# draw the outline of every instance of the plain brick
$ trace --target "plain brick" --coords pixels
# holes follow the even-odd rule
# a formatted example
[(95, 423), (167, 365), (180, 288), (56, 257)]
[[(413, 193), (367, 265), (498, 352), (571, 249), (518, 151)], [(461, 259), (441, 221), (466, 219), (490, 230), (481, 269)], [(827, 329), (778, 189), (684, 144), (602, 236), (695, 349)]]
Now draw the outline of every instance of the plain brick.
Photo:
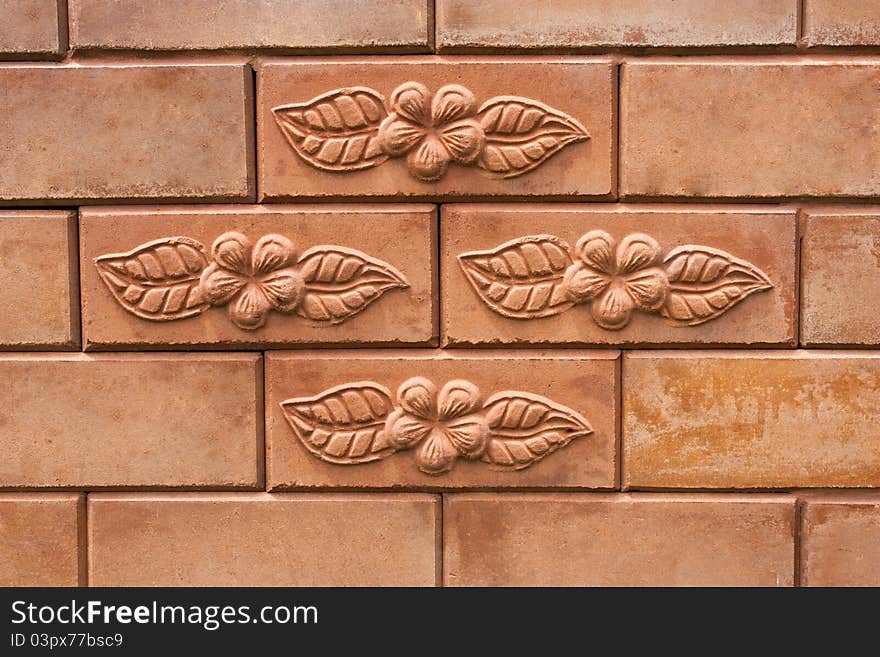
[(0, 348), (52, 350), (78, 348), (80, 339), (76, 222), (76, 213), (59, 211), (0, 211)]
[(868, 46), (880, 44), (880, 0), (804, 0), (803, 28), (805, 41), (810, 46)]
[(757, 60), (675, 60), (628, 62), (622, 66), (620, 133), (621, 197), (743, 197), (768, 198), (794, 196), (867, 197), (880, 195), (880, 110), (876, 101), (880, 67), (876, 60), (835, 58), (830, 60), (777, 58)]
[(0, 181), (0, 201), (17, 203), (72, 204), (90, 200), (135, 199), (248, 200), (254, 192), (252, 181), (252, 75), (247, 65), (193, 62), (186, 65), (120, 63), (113, 65), (12, 65), (0, 67), (0, 87), (6, 90), (2, 109), (5, 120), (0, 124), (0, 159), (4, 164), (4, 174)]
[(875, 492), (842, 492), (838, 494), (820, 493), (806, 497), (802, 510), (801, 581), (802, 586), (834, 586), (838, 587), (865, 586), (880, 586), (880, 496)]
[(880, 411), (880, 357), (875, 353), (804, 351), (789, 352), (751, 351), (669, 353), (645, 351), (628, 353), (623, 364), (623, 483), (625, 488), (746, 489), (750, 488), (869, 487), (880, 485), (880, 453), (877, 449), (877, 418)]
[(0, 449), (5, 456), (0, 463), (0, 488), (101, 488), (105, 487), (252, 488), (262, 485), (263, 444), (260, 414), (262, 407), (261, 356), (252, 354), (60, 355), (0, 355), (0, 380), (11, 382), (0, 390)]
[(801, 312), (801, 344), (808, 346), (831, 345), (880, 345), (880, 317), (876, 312), (880, 299), (880, 214), (878, 208), (865, 207), (854, 209), (819, 209), (806, 211), (802, 222), (801, 271), (802, 307)]
[(438, 583), (439, 561), (438, 549), (440, 498), (427, 495), (314, 494), (310, 495), (230, 494), (123, 495), (106, 493), (89, 496), (89, 582), (95, 586), (433, 586)]
[(50, 59), (60, 57), (67, 44), (66, 0), (0, 0), (0, 59)]
[(85, 517), (85, 498), (81, 495), (57, 493), (33, 494), (2, 493), (0, 497), (0, 587), (43, 587), (76, 586), (84, 584), (85, 546), (84, 537)]
[(505, 0), (437, 0), (437, 41), (439, 50), (454, 51), (497, 49), (527, 49), (532, 50), (613, 47), (665, 47), (732, 46), (794, 44), (797, 36), (797, 4), (795, 0), (742, 0), (734, 3), (723, 0), (563, 0), (550, 3), (539, 0), (529, 0), (512, 4)]
[(444, 497), (444, 584), (454, 586), (792, 586), (794, 571), (795, 498), (763, 495), (538, 494), (457, 494)]

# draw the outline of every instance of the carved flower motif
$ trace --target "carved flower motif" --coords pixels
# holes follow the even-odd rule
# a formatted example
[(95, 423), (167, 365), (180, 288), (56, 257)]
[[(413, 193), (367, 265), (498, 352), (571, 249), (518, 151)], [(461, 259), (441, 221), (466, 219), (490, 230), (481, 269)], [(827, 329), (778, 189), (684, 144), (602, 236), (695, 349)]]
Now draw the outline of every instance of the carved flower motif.
[(628, 324), (634, 307), (647, 312), (655, 311), (662, 306), (669, 292), (670, 286), (666, 273), (658, 266), (661, 254), (660, 245), (652, 237), (642, 234), (628, 235), (618, 246), (612, 236), (602, 230), (595, 230), (584, 235), (577, 243), (576, 250), (581, 261), (572, 265), (565, 271), (564, 282), (569, 296), (577, 302), (590, 301), (592, 314), (597, 324), (609, 330), (620, 329)]
[(458, 455), (472, 460), (479, 458), (486, 449), (489, 438), (489, 424), (481, 413), (481, 397), (478, 388), (468, 381), (458, 380), (449, 381), (439, 392), (431, 381), (422, 377), (415, 377), (403, 382), (398, 391), (398, 409), (391, 413), (386, 421), (385, 430), (389, 441), (401, 450), (422, 443), (417, 455), (418, 468), (429, 474), (439, 474), (451, 470)]
[(259, 328), (265, 324), (269, 311), (273, 309), (285, 313), (293, 311), (301, 301), (305, 285), (302, 275), (291, 265), (295, 262), (297, 254), (291, 241), (281, 235), (265, 235), (253, 246), (247, 237), (237, 232), (228, 232), (217, 238), (212, 247), (213, 262), (201, 273), (200, 287), (204, 296), (211, 305), (218, 306), (226, 305), (229, 318), (240, 328), (249, 330)]
[(390, 156), (400, 156), (408, 153), (407, 164), (412, 175), (424, 181), (436, 181), (442, 177), (451, 161), (466, 164), (477, 160), (485, 143), (485, 134), (480, 122), (474, 118), (477, 112), (476, 100), (472, 92), (460, 85), (447, 85), (440, 88), (433, 97), (425, 86), (416, 82), (408, 82), (399, 86), (392, 94), (390, 104), (393, 111), (382, 121), (377, 135), (382, 148)]

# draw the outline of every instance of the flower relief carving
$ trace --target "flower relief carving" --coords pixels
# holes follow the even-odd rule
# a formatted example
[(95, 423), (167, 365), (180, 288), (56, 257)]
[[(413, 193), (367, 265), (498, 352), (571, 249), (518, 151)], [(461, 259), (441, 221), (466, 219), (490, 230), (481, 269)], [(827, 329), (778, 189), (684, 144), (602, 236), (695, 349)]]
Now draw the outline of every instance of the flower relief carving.
[(125, 253), (103, 255), (94, 260), (98, 273), (118, 303), (127, 311), (141, 318), (153, 321), (172, 321), (199, 315), (212, 307), (225, 307), (229, 318), (240, 330), (254, 330), (264, 326), (270, 313), (296, 314), (314, 322), (338, 324), (358, 314), (389, 290), (409, 287), (405, 277), (391, 265), (354, 249), (325, 245), (312, 247), (300, 255), (289, 238), (275, 234), (263, 236), (254, 243), (240, 232), (227, 232), (215, 239), (209, 256), (202, 243), (187, 237), (168, 237), (149, 242)]
[(679, 246), (663, 256), (660, 245), (652, 236), (639, 233), (628, 235), (618, 242), (605, 231), (595, 230), (581, 236), (573, 252), (566, 242), (553, 235), (526, 236), (504, 243), (491, 250), (468, 252), (458, 256), (460, 266), (477, 295), (493, 311), (510, 318), (532, 319), (557, 315), (579, 304), (589, 303), (593, 320), (605, 330), (619, 330), (628, 325), (634, 311), (659, 315), (677, 326), (694, 326), (717, 318), (752, 294), (768, 290), (774, 287), (765, 273), (750, 263), (719, 249), (695, 245)]
[(292, 148), (308, 164), (325, 171), (348, 172), (375, 167), (393, 157), (405, 157), (408, 172), (419, 181), (432, 182), (441, 179), (451, 164), (471, 166), (492, 177), (507, 178), (521, 175), (537, 167), (567, 145), (590, 139), (586, 128), (574, 118), (535, 100), (514, 96), (502, 96), (491, 98), (479, 106), (473, 93), (464, 86), (453, 84), (442, 86), (433, 94), (422, 83), (409, 81), (395, 88), (388, 101), (378, 92), (365, 86), (332, 90), (309, 101), (276, 107), (272, 110), (279, 127)]
[(279, 404), (297, 437), (310, 453), (329, 464), (354, 465), (386, 459), (399, 451), (412, 450), (418, 470), (430, 475), (440, 475), (453, 469), (458, 459), (483, 462), (495, 470), (523, 470), (575, 440), (591, 434), (592, 430), (586, 418), (575, 411), (542, 396), (516, 391), (497, 392), (484, 400), (477, 386), (465, 380), (451, 380), (439, 388), (429, 379), (417, 376), (400, 384), (395, 401), (386, 387), (374, 382), (356, 382), (333, 387), (315, 396), (289, 399)]

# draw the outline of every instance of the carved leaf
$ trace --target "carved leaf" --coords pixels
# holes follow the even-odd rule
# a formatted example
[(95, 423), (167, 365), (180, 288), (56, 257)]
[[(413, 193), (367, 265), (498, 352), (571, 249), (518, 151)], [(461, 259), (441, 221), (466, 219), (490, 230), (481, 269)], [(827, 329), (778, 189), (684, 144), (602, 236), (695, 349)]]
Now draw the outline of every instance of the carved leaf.
[(585, 127), (574, 118), (544, 104), (530, 99), (512, 96), (494, 97), (483, 104), (477, 114), (486, 135), (486, 143), (477, 165), (497, 177), (507, 178), (520, 175), (537, 167), (567, 145), (589, 139), (589, 135)]
[(286, 418), (302, 443), (312, 454), (325, 461), (338, 464), (356, 464), (385, 459), (397, 450), (386, 439), (384, 428), (386, 419), (392, 408), (392, 402), (388, 388), (372, 382), (357, 382), (333, 387), (316, 396), (290, 399), (280, 403)]
[(493, 395), (486, 401), (484, 408), (490, 429), (490, 442), (481, 459), (490, 464), (491, 468), (497, 470), (520, 470), (528, 467), (576, 439), (593, 433), (590, 424), (583, 416), (569, 408), (541, 396), (523, 392), (507, 391)]
[(357, 250), (336, 246), (317, 246), (305, 251), (299, 262), (306, 286), (305, 294), (302, 302), (296, 310), (299, 315), (315, 321), (324, 321), (338, 324), (359, 313), (389, 290), (396, 288), (408, 288), (409, 284), (403, 274), (387, 263), (369, 256)]
[(670, 282), (670, 292), (659, 314), (674, 323), (685, 325), (697, 325), (716, 318), (752, 294), (771, 289), (773, 285), (765, 274), (751, 263), (737, 258), (721, 250), (702, 246), (687, 245), (676, 248), (664, 259), (664, 267)]
[(366, 87), (354, 87), (334, 90), (321, 95), (307, 102), (276, 107), (272, 110), (277, 123), (288, 141), (301, 158), (313, 166), (329, 171), (353, 171), (377, 166), (387, 159), (387, 155), (381, 150), (377, 137), (378, 127), (387, 114), (383, 96), (374, 90)]
[(459, 255), (459, 263), (472, 286), (483, 302), (496, 312), (510, 318), (529, 319), (557, 315), (572, 307), (574, 303), (567, 295), (562, 283), (566, 269), (572, 264), (569, 245), (557, 237), (550, 235), (536, 235), (519, 238), (505, 243), (491, 250), (470, 252)]
[(153, 321), (170, 321), (198, 315), (208, 308), (208, 303), (202, 296), (198, 287), (200, 274), (208, 263), (204, 245), (188, 237), (171, 237), (148, 242), (127, 253), (103, 255), (95, 259), (95, 265), (102, 279), (121, 306), (136, 316)]

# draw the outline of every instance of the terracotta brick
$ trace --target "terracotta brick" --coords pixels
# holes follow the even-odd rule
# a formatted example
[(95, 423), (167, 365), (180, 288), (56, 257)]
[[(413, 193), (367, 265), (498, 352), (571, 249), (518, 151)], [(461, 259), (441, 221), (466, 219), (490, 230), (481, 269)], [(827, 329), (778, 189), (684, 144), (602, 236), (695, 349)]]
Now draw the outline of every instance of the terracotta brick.
[(616, 192), (615, 144), (616, 68), (608, 58), (421, 58), (262, 60), (257, 66), (258, 112), (258, 148), (260, 199), (267, 200), (338, 197), (418, 199), (489, 197), (609, 197)]
[(630, 488), (724, 488), (869, 487), (880, 485), (880, 452), (876, 449), (877, 419), (880, 409), (880, 356), (875, 353), (803, 351), (792, 352), (752, 351), (665, 353), (647, 351), (627, 353), (623, 367), (623, 484)]
[(0, 0), (0, 60), (17, 58), (40, 59), (59, 58), (67, 46), (66, 0)]
[(613, 488), (616, 484), (617, 352), (566, 352), (381, 352), (363, 353), (323, 351), (267, 354), (267, 481), (269, 490), (331, 488), (392, 488), (442, 490), (468, 488)]
[(264, 493), (125, 495), (106, 493), (89, 496), (89, 582), (95, 586), (433, 586), (437, 584), (440, 499), (430, 495), (354, 494), (271, 495)]
[(84, 583), (85, 547), (84, 541), (85, 499), (81, 495), (56, 493), (34, 494), (0, 493), (0, 587), (39, 587), (76, 586)]
[(792, 196), (870, 197), (880, 195), (880, 112), (876, 101), (880, 64), (874, 59), (843, 59), (778, 58), (758, 60), (659, 60), (624, 63), (621, 76), (621, 195), (628, 197), (745, 197), (768, 198)]
[(436, 345), (436, 209), (429, 205), (361, 206), (238, 206), (153, 208), (97, 208), (81, 210), (81, 238), (84, 330), (87, 349), (194, 347), (271, 347), (308, 344)]
[(512, 4), (505, 0), (437, 0), (437, 40), (440, 51), (459, 51), (495, 49), (527, 49), (531, 50), (612, 47), (678, 47), (794, 44), (797, 36), (797, 0), (744, 0), (734, 3), (721, 0), (557, 0), (551, 3), (533, 0)]
[(805, 500), (802, 513), (801, 582), (802, 586), (880, 586), (880, 496), (875, 492), (840, 492), (839, 494), (823, 493), (810, 496)]
[(794, 570), (795, 498), (780, 495), (520, 494), (453, 494), (444, 498), (444, 584), (455, 586), (792, 586)]
[(880, 45), (880, 0), (804, 0), (803, 32), (806, 43), (811, 46), (861, 46)]
[[(796, 338), (796, 223), (794, 209), (719, 206), (579, 205), (450, 205), (442, 207), (442, 337), (447, 345), (548, 344), (734, 344), (793, 345)], [(599, 247), (612, 253), (613, 262), (601, 263), (592, 256)], [(645, 259), (625, 275), (618, 272), (631, 257)], [(585, 278), (598, 284), (584, 293)]]
[(805, 345), (841, 344), (846, 345), (880, 345), (880, 319), (876, 312), (880, 299), (880, 209), (867, 207), (849, 210), (843, 209), (810, 210), (805, 215), (802, 225), (802, 259), (801, 266), (802, 290), (801, 343)]
[(0, 355), (0, 380), (16, 383), (0, 388), (0, 450), (5, 456), (0, 462), (0, 488), (101, 488), (105, 487), (246, 488), (262, 487), (263, 451), (262, 422), (257, 415), (262, 407), (261, 356), (252, 354), (60, 355)]
[(47, 65), (25, 64), (0, 67), (0, 87), (9, 91), (4, 102), (4, 120), (0, 125), (0, 159), (4, 164), (4, 175), (0, 180), (0, 201), (73, 204), (89, 200), (146, 199), (248, 200), (253, 194), (251, 159), (251, 71), (247, 66), (232, 63), (142, 64), (116, 62), (112, 65)]
[(76, 217), (74, 212), (32, 211), (0, 211), (0, 348), (48, 350), (78, 348), (80, 339), (79, 307), (77, 286)]
[(392, 2), (381, 0), (233, 0), (154, 0), (138, 3), (136, 20), (131, 20), (132, 7), (110, 0), (71, 0), (71, 46), (76, 49), (95, 50), (141, 50), (154, 51), (251, 49), (386, 52), (428, 52), (433, 35), (429, 35), (429, 3), (424, 0), (399, 0)]

